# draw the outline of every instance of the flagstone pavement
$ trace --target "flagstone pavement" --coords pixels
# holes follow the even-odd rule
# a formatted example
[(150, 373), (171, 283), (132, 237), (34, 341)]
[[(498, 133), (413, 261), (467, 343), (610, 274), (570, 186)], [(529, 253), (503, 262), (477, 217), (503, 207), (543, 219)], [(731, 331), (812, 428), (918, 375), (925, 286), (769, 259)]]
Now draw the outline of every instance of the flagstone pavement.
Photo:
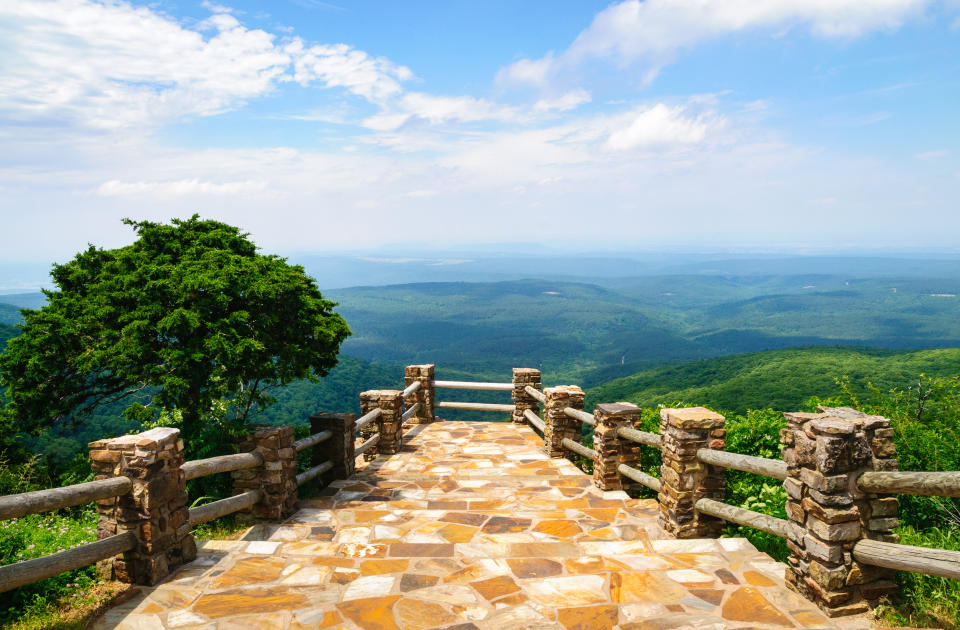
[[(96, 630), (237, 629), (298, 629), (342, 628), (372, 630), (567, 629), (666, 629), (829, 628), (840, 622), (824, 617), (815, 606), (783, 587), (783, 567), (742, 538), (672, 540), (656, 526), (657, 502), (595, 489), (590, 478), (566, 460), (545, 458), (541, 440), (531, 428), (507, 423), (439, 422), (415, 427), (407, 434), (401, 454), (379, 457), (349, 479), (334, 483), (328, 495), (301, 501), (299, 510), (286, 523), (262, 526), (260, 540), (203, 542), (198, 557), (165, 582), (110, 610), (92, 627)], [(843, 627), (862, 626), (862, 621), (845, 620)]]

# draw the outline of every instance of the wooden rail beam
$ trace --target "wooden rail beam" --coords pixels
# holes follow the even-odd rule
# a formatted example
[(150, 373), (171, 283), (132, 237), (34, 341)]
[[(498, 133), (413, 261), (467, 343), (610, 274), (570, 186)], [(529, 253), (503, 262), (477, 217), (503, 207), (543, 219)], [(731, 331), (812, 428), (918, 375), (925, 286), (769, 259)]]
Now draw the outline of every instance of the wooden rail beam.
[(657, 434), (626, 427), (620, 427), (617, 432), (618, 436), (622, 437), (631, 441), (657, 448), (661, 448), (661, 437)]
[(636, 482), (641, 484), (655, 492), (660, 492), (661, 488), (661, 484), (660, 480), (638, 469), (628, 466), (625, 464), (620, 464), (617, 468), (618, 472), (623, 475)]
[(329, 430), (324, 430), (295, 442), (294, 447), (298, 453), (308, 448), (310, 448), (332, 437), (333, 436), (333, 432)]
[(516, 407), (511, 404), (499, 404), (481, 403), (450, 401), (442, 401), (435, 404), (436, 408), (456, 409), (480, 411), (507, 412), (512, 412)]
[(0, 520), (8, 519), (85, 504), (98, 500), (119, 496), (131, 492), (133, 482), (127, 477), (121, 476), (79, 484), (0, 497)]
[(788, 521), (742, 508), (733, 506), (708, 498), (701, 498), (695, 504), (695, 508), (701, 512), (727, 521), (761, 530), (783, 538), (787, 538)]
[(960, 498), (960, 471), (938, 472), (908, 471), (875, 471), (862, 473), (857, 479), (857, 486), (862, 491), (867, 492), (893, 494), (900, 493), (928, 496), (934, 496)]
[(402, 391), (402, 397), (406, 398), (418, 391), (422, 386), (422, 381), (415, 381), (411, 384)]
[(261, 500), (263, 496), (263, 491), (259, 489), (253, 489), (241, 494), (189, 509), (189, 519), (192, 526), (210, 521), (232, 513), (250, 508)]
[(404, 412), (401, 416), (401, 422), (405, 422), (415, 415), (416, 415), (421, 407), (421, 403), (418, 402)]
[(507, 391), (511, 391), (515, 388), (512, 383), (467, 382), (463, 381), (452, 381), (436, 380), (433, 383), (434, 388), (459, 389)]
[(45, 556), (0, 567), (0, 592), (4, 592), (101, 561), (133, 549), (137, 544), (137, 537), (131, 532), (125, 532), (94, 542)]
[(529, 409), (525, 409), (524, 412), (524, 417), (535, 427), (543, 434), (545, 427), (544, 421), (539, 418), (536, 413)]
[(357, 430), (372, 422), (382, 415), (382, 409), (376, 408), (361, 417), (356, 421), (355, 428)]
[(561, 441), (564, 447), (573, 452), (593, 460), (595, 460), (597, 456), (597, 451), (572, 440), (568, 438), (565, 438)]
[(258, 467), (263, 464), (263, 458), (256, 452), (247, 452), (185, 462), (181, 467), (185, 474), (185, 480), (190, 480), (214, 474)]
[(564, 414), (568, 417), (583, 423), (589, 424), (591, 426), (596, 426), (596, 420), (592, 414), (570, 407), (565, 407), (563, 410)]
[(701, 448), (697, 450), (697, 456), (700, 461), (709, 464), (756, 474), (774, 478), (783, 481), (787, 476), (787, 463), (781, 460), (776, 460), (712, 449)]
[(360, 456), (379, 442), (381, 438), (380, 434), (378, 433), (361, 444), (355, 451), (355, 456)]
[(539, 390), (535, 388), (530, 385), (524, 385), (524, 391), (532, 397), (542, 403), (546, 402), (546, 396)]
[(891, 569), (908, 571), (935, 576), (960, 580), (960, 552), (920, 547), (863, 539), (856, 543), (853, 549), (853, 555), (857, 562)]
[(296, 476), (296, 482), (298, 487), (303, 485), (314, 479), (325, 472), (332, 469), (334, 464), (330, 461), (326, 461), (301, 473)]

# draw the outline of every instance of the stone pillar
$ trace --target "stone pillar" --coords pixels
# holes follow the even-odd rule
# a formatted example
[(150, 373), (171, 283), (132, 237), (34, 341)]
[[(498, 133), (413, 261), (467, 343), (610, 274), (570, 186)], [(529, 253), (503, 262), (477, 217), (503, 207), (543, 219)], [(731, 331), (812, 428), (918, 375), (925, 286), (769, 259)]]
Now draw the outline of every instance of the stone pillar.
[(350, 413), (319, 413), (310, 417), (311, 435), (326, 430), (332, 431), (333, 436), (311, 448), (311, 467), (319, 465), (325, 461), (333, 462), (333, 468), (323, 475), (323, 485), (328, 485), (332, 480), (349, 478), (355, 471), (355, 434), (356, 414)]
[(546, 397), (544, 415), (544, 451), (550, 458), (565, 457), (574, 460), (580, 456), (562, 447), (562, 441), (565, 437), (579, 443), (581, 431), (581, 422), (568, 417), (564, 412), (564, 407), (569, 407), (582, 410), (584, 401), (584, 393), (579, 386), (557, 386), (544, 389), (544, 393)]
[(639, 428), (641, 421), (641, 409), (632, 403), (620, 402), (611, 404), (599, 404), (594, 412), (595, 425), (593, 436), (594, 448), (598, 453), (593, 470), (593, 481), (596, 486), (605, 491), (619, 490), (623, 489), (622, 477), (617, 469), (620, 463), (635, 466), (640, 458), (640, 444), (618, 437), (617, 430), (622, 427), (631, 428)]
[(400, 452), (403, 432), (401, 426), (402, 422), (403, 402), (402, 391), (396, 390), (379, 390), (379, 407), (383, 412), (376, 422), (379, 426), (380, 440), (376, 447), (378, 454), (392, 455)]
[(512, 399), (515, 409), (512, 413), (512, 423), (523, 424), (527, 422), (524, 416), (524, 410), (529, 409), (539, 416), (539, 401), (528, 394), (525, 390), (525, 386), (529, 385), (536, 389), (541, 391), (541, 370), (529, 368), (513, 368), (513, 381)]
[(239, 444), (240, 452), (256, 452), (260, 454), (264, 462), (262, 467), (236, 471), (232, 472), (234, 494), (240, 494), (249, 490), (260, 488), (263, 492), (263, 499), (250, 508), (250, 513), (257, 518), (273, 520), (280, 520), (295, 512), (298, 497), (296, 480), (297, 470), (296, 453), (294, 447), (294, 427), (287, 425), (274, 426), (264, 425), (253, 426), (253, 433)]
[(891, 542), (898, 542), (892, 531), (897, 525), (898, 500), (894, 497), (861, 492), (856, 486), (856, 479), (861, 472), (897, 470), (898, 466), (890, 421), (880, 416), (872, 416), (847, 408), (820, 408), (820, 413), (786, 413), (788, 426), (781, 431), (783, 458), (788, 466), (788, 475), (783, 484), (788, 496), (787, 511), (790, 521), (787, 544), (791, 551), (785, 577), (789, 587), (817, 604), (830, 617), (862, 613), (876, 605), (881, 597), (895, 593), (894, 571), (857, 563), (852, 556), (853, 546), (862, 538)]
[(133, 532), (137, 538), (137, 546), (112, 562), (109, 572), (114, 580), (149, 586), (159, 582), (178, 566), (196, 558), (196, 546), (190, 531), (184, 474), (181, 470), (184, 446), (177, 429), (162, 427), (138, 434), (90, 442), (89, 447), (95, 480), (121, 476), (131, 478), (133, 485), (131, 492), (123, 496), (97, 501), (99, 515), (98, 540), (123, 532)]
[[(360, 393), (361, 417), (380, 407), (380, 390), (369, 390)], [(376, 420), (360, 428), (360, 434), (361, 442), (364, 442), (378, 433), (380, 429), (380, 419)], [(377, 455), (377, 449), (367, 450), (363, 455), (364, 461), (371, 461), (375, 459)]]
[(433, 384), (435, 373), (435, 364), (426, 364), (424, 365), (411, 365), (405, 367), (405, 385), (409, 386), (418, 380), (422, 385), (407, 401), (408, 408), (417, 403), (421, 405), (416, 414), (408, 420), (408, 424), (425, 424), (435, 421), (434, 409), (435, 391)]
[(678, 409), (662, 409), (660, 429), (662, 454), (659, 525), (667, 532), (680, 539), (718, 537), (721, 533), (724, 521), (699, 513), (694, 507), (697, 500), (703, 497), (723, 501), (725, 485), (724, 477), (725, 469), (700, 462), (696, 453), (699, 448), (709, 448), (720, 450), (725, 449), (725, 417), (702, 407)]

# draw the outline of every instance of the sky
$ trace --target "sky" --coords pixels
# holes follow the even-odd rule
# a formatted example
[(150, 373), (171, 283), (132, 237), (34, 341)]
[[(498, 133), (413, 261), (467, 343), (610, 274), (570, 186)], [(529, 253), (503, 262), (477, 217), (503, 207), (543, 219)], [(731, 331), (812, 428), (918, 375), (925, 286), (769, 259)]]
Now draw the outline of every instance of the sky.
[(283, 0), (271, 2), (137, 2), (74, 0), (0, 2), (0, 262), (63, 262), (88, 244), (116, 248), (134, 239), (122, 217), (161, 221), (198, 214), (240, 226), (267, 252), (435, 251), (493, 244), (520, 252), (530, 244), (559, 251), (622, 251), (821, 250), (835, 254), (855, 250), (960, 251), (960, 0), (628, 0), (612, 3), (587, 0), (430, 2)]

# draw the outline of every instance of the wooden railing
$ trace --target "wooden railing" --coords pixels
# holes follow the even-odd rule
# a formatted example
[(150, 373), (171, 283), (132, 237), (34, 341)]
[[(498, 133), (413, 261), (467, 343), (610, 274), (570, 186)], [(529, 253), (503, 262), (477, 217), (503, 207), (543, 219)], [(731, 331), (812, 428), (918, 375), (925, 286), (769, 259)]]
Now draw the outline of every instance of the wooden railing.
[[(294, 443), (292, 427), (258, 428), (241, 453), (179, 463), (181, 445), (175, 429), (151, 430), (143, 434), (91, 443), (91, 458), (99, 478), (87, 483), (0, 498), (0, 520), (97, 502), (101, 518), (101, 541), (0, 568), (0, 592), (122, 554), (128, 565), (149, 556), (149, 546), (114, 510), (123, 496), (127, 509), (142, 501), (158, 463), (178, 489), (164, 507), (171, 521), (182, 510), (184, 525), (169, 525), (184, 550), (171, 564), (188, 560), (191, 527), (238, 511), (251, 510), (260, 517), (281, 518), (295, 506), (297, 488), (328, 473), (349, 478), (359, 457), (369, 460), (399, 452), (404, 426), (434, 421), (436, 408), (508, 413), (515, 424), (529, 423), (542, 437), (548, 456), (591, 460), (594, 483), (607, 492), (637, 483), (659, 494), (661, 527), (680, 538), (719, 536), (723, 521), (751, 527), (786, 539), (791, 552), (786, 584), (819, 604), (831, 616), (861, 611), (860, 600), (872, 603), (897, 587), (884, 570), (904, 570), (960, 580), (960, 552), (899, 545), (892, 531), (898, 525), (895, 493), (960, 498), (960, 472), (898, 472), (889, 420), (844, 409), (821, 409), (820, 414), (787, 414), (788, 427), (782, 431), (783, 460), (726, 452), (724, 417), (703, 408), (661, 410), (661, 435), (640, 430), (640, 409), (628, 403), (601, 404), (591, 413), (583, 410), (583, 391), (577, 386), (542, 387), (538, 369), (516, 368), (511, 382), (494, 383), (435, 380), (433, 365), (407, 366), (404, 390), (373, 390), (361, 393), (362, 414), (319, 414), (311, 418), (312, 434)], [(765, 476), (780, 481), (789, 496), (786, 520), (722, 502), (727, 469)], [(228, 472), (234, 477), (234, 496), (187, 509), (185, 481)], [(511, 391), (512, 404), (433, 400), (437, 389)], [(641, 446), (661, 450), (660, 479), (638, 468)], [(312, 467), (297, 474), (296, 454), (313, 448)], [(150, 584), (159, 577), (134, 571), (126, 580)], [(593, 448), (581, 443), (581, 435), (593, 433)], [(874, 566), (869, 575), (855, 564)]]

